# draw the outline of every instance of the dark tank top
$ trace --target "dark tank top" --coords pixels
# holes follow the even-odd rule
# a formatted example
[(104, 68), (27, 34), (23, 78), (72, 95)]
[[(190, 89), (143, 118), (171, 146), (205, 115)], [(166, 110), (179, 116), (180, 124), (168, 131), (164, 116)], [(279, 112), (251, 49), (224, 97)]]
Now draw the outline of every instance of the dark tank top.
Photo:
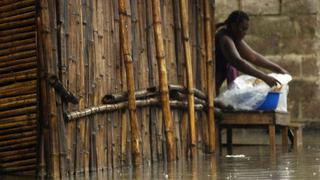
[(232, 39), (225, 30), (226, 29), (221, 29), (216, 33), (215, 40), (215, 46), (216, 66), (215, 75), (216, 83), (215, 81), (217, 95), (218, 93), (219, 95), (219, 89), (224, 81), (225, 80), (227, 79), (228, 86), (239, 74), (239, 73), (236, 68), (231, 65), (223, 54), (220, 44), (220, 39), (224, 36), (228, 36)]

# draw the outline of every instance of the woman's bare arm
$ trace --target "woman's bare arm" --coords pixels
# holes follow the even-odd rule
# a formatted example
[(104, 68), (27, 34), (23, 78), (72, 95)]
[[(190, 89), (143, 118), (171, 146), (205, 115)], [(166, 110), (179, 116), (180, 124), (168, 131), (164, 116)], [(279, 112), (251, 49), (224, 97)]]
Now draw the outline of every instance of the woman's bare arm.
[(274, 72), (284, 74), (288, 74), (288, 72), (284, 69), (278, 65), (269, 60), (257, 52), (252, 49), (246, 42), (242, 40), (238, 45), (237, 43), (237, 47), (241, 56), (252, 63), (256, 65), (270, 70)]
[(240, 55), (233, 41), (229, 37), (225, 36), (222, 36), (220, 40), (220, 44), (222, 48), (222, 52), (229, 62), (240, 71), (244, 73), (258, 78), (261, 79), (267, 83), (270, 87), (277, 85), (279, 82), (275, 79), (267, 75), (261, 71), (257, 69), (240, 56)]

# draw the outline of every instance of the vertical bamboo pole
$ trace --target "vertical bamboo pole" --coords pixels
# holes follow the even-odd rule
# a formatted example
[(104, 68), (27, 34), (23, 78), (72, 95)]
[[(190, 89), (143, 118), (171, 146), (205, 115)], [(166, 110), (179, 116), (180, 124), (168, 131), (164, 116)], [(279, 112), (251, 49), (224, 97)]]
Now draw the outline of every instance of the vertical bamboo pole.
[(206, 44), (206, 49), (207, 61), (206, 59), (207, 65), (207, 82), (208, 110), (208, 119), (209, 139), (209, 150), (208, 148), (209, 153), (215, 152), (216, 148), (216, 136), (215, 131), (216, 131), (215, 127), (214, 108), (214, 98), (215, 90), (213, 82), (214, 84), (214, 79), (213, 52), (213, 46), (211, 30), (211, 22), (210, 5), (209, 0), (204, 0), (205, 20), (205, 24)]
[(191, 51), (189, 37), (189, 26), (187, 8), (188, 10), (187, 0), (180, 0), (180, 9), (183, 38), (183, 43), (185, 52), (186, 69), (187, 79), (188, 99), (188, 108), (189, 118), (191, 147), (190, 146), (191, 152), (191, 156), (194, 157), (196, 156), (196, 132), (195, 127), (196, 129), (195, 117), (194, 102), (193, 83), (193, 79)]
[(126, 0), (119, 0), (120, 26), (120, 45), (121, 45), (124, 57), (125, 66), (127, 78), (128, 96), (128, 103), (131, 131), (131, 135), (132, 143), (131, 141), (133, 160), (134, 165), (137, 165), (141, 163), (141, 158), (139, 141), (140, 133), (139, 126), (136, 113), (135, 92), (134, 78), (133, 67), (133, 63), (131, 55), (131, 49), (130, 42), (128, 38), (128, 32), (129, 34), (127, 20)]
[(165, 128), (166, 139), (167, 145), (166, 143), (167, 153), (167, 161), (171, 161), (176, 159), (175, 154), (174, 137), (173, 126), (173, 122), (171, 117), (171, 113), (169, 101), (168, 87), (166, 66), (165, 57), (164, 46), (163, 42), (161, 22), (160, 5), (160, 1), (158, 0), (152, 0), (153, 19), (154, 27), (154, 32), (156, 47), (156, 51), (158, 64), (159, 82), (159, 86), (160, 90), (162, 107), (163, 117)]

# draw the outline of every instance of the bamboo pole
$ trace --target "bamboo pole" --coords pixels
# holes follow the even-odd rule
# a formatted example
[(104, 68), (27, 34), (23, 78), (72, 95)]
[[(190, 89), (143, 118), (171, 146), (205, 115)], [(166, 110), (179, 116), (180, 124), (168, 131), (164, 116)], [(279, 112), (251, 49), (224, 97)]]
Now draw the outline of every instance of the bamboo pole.
[(8, 69), (10, 70), (8, 71), (15, 71), (10, 69), (10, 68), (14, 68), (12, 66), (18, 65), (16, 66), (23, 64), (23, 65), (26, 64), (33, 62), (36, 62), (36, 58), (35, 56), (33, 57), (26, 58), (24, 59), (20, 59), (16, 61), (15, 60), (13, 61), (4, 62), (0, 62), (0, 71), (3, 72), (1, 71), (5, 72), (7, 68)]
[(120, 45), (122, 49), (123, 53), (126, 72), (127, 81), (128, 95), (128, 105), (130, 121), (131, 131), (131, 144), (133, 159), (133, 164), (138, 166), (141, 162), (141, 154), (139, 138), (140, 138), (140, 131), (139, 124), (137, 118), (136, 111), (135, 88), (134, 81), (133, 64), (131, 53), (131, 48), (129, 39), (128, 35), (129, 33), (127, 19), (126, 0), (119, 0), (118, 3), (119, 3), (120, 23)]
[(34, 5), (26, 7), (20, 9), (16, 9), (13, 11), (2, 12), (1, 11), (0, 16), (1, 20), (3, 18), (10, 18), (16, 16), (20, 16), (18, 15), (32, 12), (35, 12), (36, 6)]
[(10, 11), (22, 8), (29, 6), (35, 5), (35, 0), (22, 0), (20, 1), (15, 3), (11, 3), (7, 5), (1, 6), (0, 8), (0, 12), (3, 12)]
[[(26, 39), (24, 40), (12, 41), (4, 43), (2, 43), (0, 44), (0, 48), (1, 50), (11, 48), (17, 48), (17, 46), (22, 46), (20, 45), (25, 46), (27, 44), (35, 43), (35, 39), (36, 40), (33, 36), (32, 38)], [(3, 52), (2, 50), (1, 52)]]
[(33, 43), (21, 44), (14, 47), (12, 47), (5, 49), (0, 50), (0, 52), (1, 56), (2, 56), (15, 53), (18, 52), (26, 51), (28, 50), (32, 50), (36, 49), (36, 45), (34, 41)]
[(9, 72), (15, 72), (20, 70), (29, 69), (36, 68), (37, 66), (37, 62), (33, 61), (29, 62), (24, 63), (11, 66), (7, 67), (6, 67), (1, 68), (0, 66), (0, 74), (6, 73)]
[(159, 82), (161, 98), (163, 117), (165, 129), (166, 141), (167, 157), (167, 161), (171, 161), (176, 159), (174, 137), (173, 126), (173, 120), (172, 120), (170, 107), (168, 87), (168, 79), (166, 69), (165, 55), (164, 48), (162, 33), (161, 21), (160, 2), (159, 0), (152, 0), (153, 19), (154, 27), (154, 34), (156, 46), (156, 53), (158, 64)]
[(210, 5), (209, 0), (204, 0), (205, 19), (205, 24), (206, 44), (206, 52), (207, 58), (206, 63), (207, 61), (207, 87), (208, 93), (207, 91), (208, 99), (208, 109), (207, 113), (208, 119), (209, 139), (209, 150), (208, 148), (209, 153), (212, 153), (216, 151), (216, 129), (215, 125), (214, 108), (214, 98), (215, 90), (213, 82), (214, 84), (214, 79), (213, 52), (213, 42), (211, 26), (211, 22)]
[(9, 29), (5, 30), (5, 29), (0, 31), (0, 42), (3, 43), (11, 42), (20, 40), (30, 38), (34, 38), (35, 34), (35, 26), (31, 25), (28, 26), (11, 29)]
[[(102, 103), (105, 104), (110, 104), (125, 101), (127, 101), (128, 97), (127, 98), (128, 94), (127, 92), (119, 92), (121, 93), (109, 94), (105, 95), (102, 100)], [(157, 93), (155, 86), (154, 88), (149, 88), (142, 90), (136, 91), (135, 94), (135, 98), (138, 99), (142, 99), (155, 96), (156, 95), (158, 95), (158, 91)]]
[(36, 18), (31, 18), (27, 19), (21, 20), (17, 22), (9, 22), (1, 24), (0, 25), (0, 30), (7, 29), (15, 28), (20, 27), (28, 26), (30, 25), (34, 25), (35, 19)]
[(17, 15), (6, 17), (1, 18), (0, 20), (0, 24), (2, 24), (13, 21), (19, 21), (23, 19), (31, 18), (35, 17), (36, 13), (35, 11), (31, 11), (31, 12), (22, 13)]
[[(187, 93), (188, 92), (185, 87), (184, 87), (180, 85), (174, 85), (170, 84), (169, 86), (169, 90), (178, 91), (183, 93)], [(193, 87), (194, 96), (203, 100), (206, 100), (207, 98), (205, 94), (205, 92), (204, 94), (201, 90), (194, 88)]]
[(31, 49), (31, 50), (21, 52), (13, 53), (8, 55), (2, 56), (0, 57), (0, 61), (4, 62), (5, 61), (10, 61), (15, 59), (24, 58), (32, 56), (35, 56), (36, 55), (36, 51), (35, 49)]
[(196, 155), (196, 127), (195, 116), (194, 103), (193, 82), (192, 61), (190, 44), (189, 37), (189, 27), (188, 12), (187, 14), (188, 7), (187, 0), (180, 0), (180, 15), (182, 23), (183, 43), (184, 47), (185, 59), (186, 67), (187, 83), (188, 99), (189, 105), (188, 103), (189, 122), (190, 130), (191, 146), (190, 148), (191, 152), (191, 157), (195, 157)]

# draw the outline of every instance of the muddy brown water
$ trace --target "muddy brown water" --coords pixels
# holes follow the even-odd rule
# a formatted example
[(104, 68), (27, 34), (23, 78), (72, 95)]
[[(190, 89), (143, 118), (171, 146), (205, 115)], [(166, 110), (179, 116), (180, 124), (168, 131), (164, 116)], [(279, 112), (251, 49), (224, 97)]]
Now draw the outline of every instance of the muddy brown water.
[[(267, 144), (268, 138), (266, 132), (255, 132), (239, 131), (234, 133), (234, 142), (241, 145), (234, 146), (232, 155), (228, 155), (225, 147), (223, 148), (221, 154), (217, 156), (212, 156), (200, 154), (197, 159), (192, 161), (183, 159), (172, 163), (167, 163), (161, 162), (152, 164), (147, 164), (139, 168), (124, 168), (101, 173), (96, 173), (86, 176), (85, 175), (68, 178), (77, 180), (88, 179), (143, 179), (147, 180), (152, 179), (179, 179), (183, 180), (204, 179), (234, 179), (238, 180), (263, 179), (273, 179), (290, 180), (295, 179), (299, 180), (308, 179), (320, 180), (320, 131), (305, 131), (303, 136), (304, 144), (300, 149), (285, 148), (280, 145), (279, 134), (277, 141), (278, 143), (276, 152), (272, 152)], [(1, 176), (0, 180), (17, 180), (36, 179), (32, 177), (6, 176)]]

